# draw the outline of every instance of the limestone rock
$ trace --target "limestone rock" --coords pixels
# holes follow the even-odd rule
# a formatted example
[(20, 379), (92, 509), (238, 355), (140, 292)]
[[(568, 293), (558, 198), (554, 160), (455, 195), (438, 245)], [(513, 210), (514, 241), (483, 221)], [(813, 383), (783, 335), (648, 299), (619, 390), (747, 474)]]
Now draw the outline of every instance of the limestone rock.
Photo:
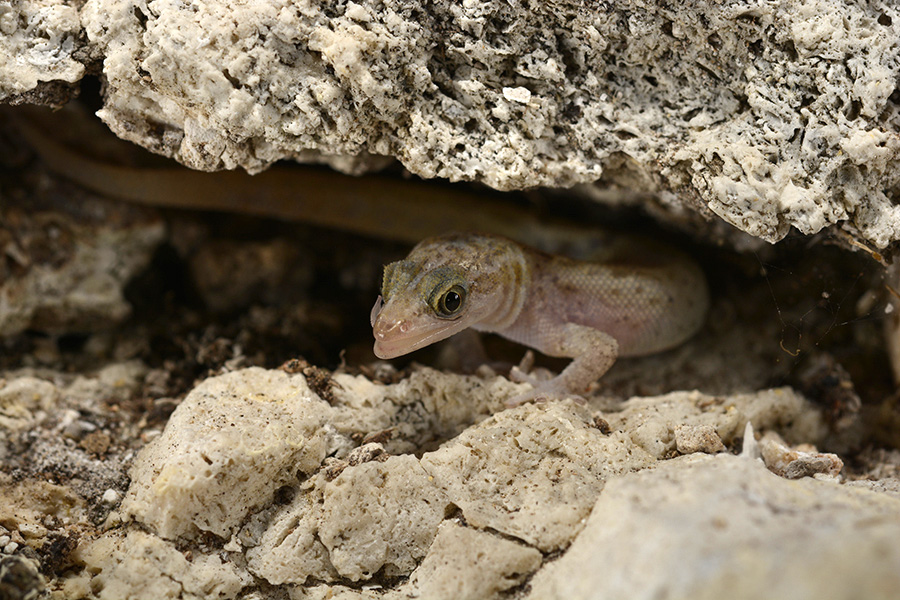
[(154, 2), (151, 8), (128, 0), (89, 0), (80, 14), (91, 45), (101, 55), (108, 88), (101, 116), (117, 134), (201, 170), (241, 167), (257, 172), (281, 157), (327, 161), (353, 172), (375, 155), (393, 156), (421, 177), (480, 181), (502, 190), (605, 181), (662, 193), (661, 204), (713, 213), (742, 230), (771, 242), (783, 238), (792, 226), (806, 235), (845, 221), (859, 238), (880, 248), (900, 237), (900, 210), (897, 206), (900, 112), (896, 82), (900, 69), (900, 11), (888, 0), (865, 4), (819, 0), (768, 4), (637, 0), (592, 6), (579, 2), (482, 3), (352, 2), (335, 6), (283, 0), (258, 6), (235, 2)]
[(542, 560), (542, 554), (535, 549), (479, 531), (444, 522), (441, 526), (428, 554), (411, 578), (409, 586), (419, 598), (453, 598), (457, 600), (484, 600), (500, 597), (501, 593), (521, 583), (524, 576), (537, 570)]
[(678, 449), (679, 429), (709, 429), (725, 444), (733, 445), (743, 437), (746, 424), (750, 421), (756, 428), (776, 429), (793, 441), (808, 441), (821, 439), (827, 429), (819, 411), (811, 410), (808, 401), (789, 388), (774, 388), (750, 394), (736, 394), (725, 397), (704, 395), (698, 392), (678, 392), (650, 398), (633, 398), (622, 404), (619, 411), (606, 413), (605, 417), (612, 428), (626, 431), (633, 442), (657, 459), (669, 457)]
[(804, 444), (796, 448), (790, 448), (775, 432), (767, 432), (759, 441), (760, 456), (768, 468), (776, 474), (789, 479), (796, 479), (820, 474), (824, 476), (837, 477), (843, 468), (843, 462), (835, 453), (818, 453), (813, 445)]
[[(106, 521), (117, 528), (82, 540), (74, 557), (85, 570), (72, 570), (59, 584), (68, 598), (139, 598), (151, 590), (160, 598), (256, 598), (261, 589), (295, 598), (396, 599), (411, 597), (500, 598), (532, 589), (532, 597), (590, 597), (611, 590), (612, 597), (650, 597), (670, 578), (635, 571), (643, 564), (671, 564), (674, 584), (687, 593), (713, 579), (710, 590), (738, 578), (749, 597), (773, 580), (790, 592), (809, 571), (828, 571), (835, 599), (854, 586), (875, 596), (889, 578), (878, 565), (898, 557), (896, 496), (806, 478), (789, 482), (766, 470), (762, 462), (725, 453), (707, 456), (715, 442), (737, 449), (749, 423), (791, 441), (818, 443), (825, 431), (821, 411), (788, 388), (719, 397), (689, 391), (617, 402), (595, 397), (589, 406), (564, 401), (502, 409), (502, 399), (514, 396), (521, 388), (501, 377), (463, 377), (422, 368), (397, 383), (385, 384), (346, 374), (307, 380), (302, 373), (249, 368), (213, 377), (196, 386), (171, 416), (163, 433), (138, 453), (124, 504)], [(22, 384), (3, 397), (36, 411), (56, 397), (50, 392), (23, 400)], [(42, 539), (36, 527), (49, 508), (15, 528)], [(105, 380), (134, 377), (124, 367), (104, 375)], [(721, 573), (709, 567), (710, 556), (721, 557)], [(843, 554), (842, 537), (861, 558)], [(76, 392), (56, 391), (61, 398), (77, 397)], [(771, 565), (787, 565), (782, 575)]]
[(272, 583), (304, 583), (309, 576), (322, 581), (331, 581), (368, 579), (381, 570), (388, 577), (410, 574), (428, 549), (450, 503), (413, 456), (400, 456), (347, 468), (331, 482), (325, 477), (316, 478), (313, 489), (303, 489), (286, 509), (278, 513), (263, 535), (260, 544), (248, 552), (250, 570)]
[(85, 544), (79, 551), (79, 557), (87, 567), (98, 574), (93, 583), (94, 597), (104, 600), (136, 600), (144, 598), (196, 600), (214, 598), (234, 598), (241, 589), (250, 583), (250, 578), (231, 563), (223, 560), (217, 553), (203, 554), (199, 552), (191, 553), (190, 560), (174, 546), (155, 536), (139, 531), (133, 531), (126, 533), (112, 532)]
[[(84, 41), (79, 39), (83, 34), (78, 8), (63, 0), (2, 0), (0, 4), (0, 56), (5, 57), (0, 63), (0, 101), (17, 102), (39, 100), (40, 92), (39, 85), (44, 82), (78, 82), (86, 71), (76, 56)], [(60, 104), (57, 100), (48, 104)]]
[(310, 390), (303, 375), (290, 376), (283, 372), (249, 369), (208, 380), (196, 388), (172, 415), (162, 436), (153, 441), (137, 458), (132, 474), (133, 484), (123, 504), (123, 511), (134, 516), (164, 537), (194, 536), (203, 530), (225, 537), (252, 511), (267, 505), (278, 488), (289, 483), (299, 474), (312, 474), (329, 451), (327, 422), (331, 408)]
[[(0, 431), (16, 431), (28, 426), (35, 418), (35, 412), (42, 410), (47, 410), (55, 406), (59, 396), (59, 392), (56, 386), (49, 382), (35, 377), (23, 376), (10, 381), (0, 380)], [(6, 435), (0, 434), (0, 439), (4, 439)]]
[(632, 441), (625, 432), (616, 431), (607, 436), (594, 426), (588, 411), (567, 401), (538, 406), (530, 405), (500, 413), (463, 432), (460, 436), (440, 449), (423, 457), (422, 464), (455, 505), (459, 506), (468, 524), (481, 529), (492, 529), (521, 540), (544, 551), (552, 551), (564, 547), (580, 528), (605, 482), (611, 477), (650, 466), (656, 459)]
[(725, 448), (720, 438), (714, 428), (710, 425), (702, 425), (694, 427), (684, 426), (675, 427), (675, 437), (676, 449), (683, 454), (689, 454), (697, 452), (703, 452), (711, 454), (723, 451)]
[(654, 468), (609, 481), (583, 530), (563, 557), (543, 569), (532, 581), (531, 599), (576, 598), (595, 600), (626, 597), (637, 600), (663, 597), (756, 599), (778, 597), (804, 599), (894, 598), (900, 582), (900, 502), (894, 497), (807, 478), (790, 482), (767, 471), (760, 461), (728, 455), (709, 456), (697, 454), (668, 461)]

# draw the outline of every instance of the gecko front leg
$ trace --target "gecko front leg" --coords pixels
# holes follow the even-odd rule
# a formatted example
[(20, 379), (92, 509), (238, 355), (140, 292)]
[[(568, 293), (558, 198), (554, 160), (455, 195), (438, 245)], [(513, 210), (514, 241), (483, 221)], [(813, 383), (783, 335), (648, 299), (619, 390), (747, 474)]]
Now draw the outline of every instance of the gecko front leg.
[(542, 340), (531, 339), (527, 343), (548, 356), (573, 358), (572, 362), (557, 376), (547, 381), (539, 381), (516, 368), (511, 371), (511, 377), (514, 381), (531, 383), (533, 387), (531, 391), (518, 395), (507, 401), (507, 406), (512, 407), (533, 400), (572, 397), (583, 400), (580, 395), (588, 390), (589, 386), (604, 374), (614, 363), (618, 354), (618, 343), (611, 335), (594, 328), (570, 323), (554, 329)]

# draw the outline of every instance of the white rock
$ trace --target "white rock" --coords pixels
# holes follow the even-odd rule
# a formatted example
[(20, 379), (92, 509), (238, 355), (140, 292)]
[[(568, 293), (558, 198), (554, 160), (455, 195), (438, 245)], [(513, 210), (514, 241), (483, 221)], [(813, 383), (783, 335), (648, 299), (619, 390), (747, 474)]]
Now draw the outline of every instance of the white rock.
[(317, 476), (314, 489), (298, 494), (293, 503), (278, 513), (266, 530), (259, 545), (248, 553), (250, 569), (272, 583), (304, 583), (309, 576), (321, 580), (338, 580), (342, 577), (352, 581), (370, 578), (381, 569), (389, 577), (409, 574), (427, 552), (450, 503), (413, 456), (390, 457), (386, 462), (370, 462), (347, 468), (331, 482)]
[(506, 87), (502, 89), (503, 97), (510, 101), (522, 104), (528, 104), (531, 99), (531, 92), (527, 88), (521, 87)]
[(59, 399), (59, 390), (50, 382), (29, 376), (21, 376), (8, 381), (0, 380), (0, 429), (16, 430), (28, 426), (34, 418), (34, 412), (50, 410)]
[(166, 538), (191, 535), (204, 530), (226, 538), (250, 512), (267, 506), (277, 488), (294, 480), (298, 473), (310, 474), (320, 465), (329, 447), (321, 429), (334, 411), (309, 389), (302, 375), (291, 376), (281, 371), (267, 371), (256, 368), (232, 373), (206, 381), (192, 391), (173, 413), (164, 432), (138, 455), (132, 473), (133, 483), (122, 505), (122, 512), (134, 516)]
[(241, 589), (251, 583), (252, 579), (236, 565), (223, 561), (219, 555), (193, 551), (189, 559), (172, 545), (159, 538), (141, 531), (122, 532), (114, 531), (93, 540), (89, 540), (78, 549), (78, 557), (97, 575), (93, 578), (91, 589), (99, 600), (119, 600), (129, 598), (153, 598), (159, 600), (172, 600), (186, 598), (235, 598)]
[(61, 0), (2, 0), (0, 5), (0, 55), (5, 57), (0, 63), (0, 100), (32, 90), (41, 82), (57, 80), (76, 82), (84, 75), (84, 66), (72, 56), (77, 48), (75, 41), (82, 29), (77, 8)]
[(896, 597), (900, 576), (900, 500), (890, 496), (807, 478), (790, 482), (767, 471), (761, 462), (736, 456), (694, 454), (662, 463), (659, 467), (609, 481), (584, 529), (563, 557), (534, 576), (529, 600), (629, 598), (635, 600), (658, 598), (732, 599), (791, 598), (799, 600), (887, 599)]
[(460, 526), (449, 521), (442, 524), (428, 553), (411, 578), (407, 591), (414, 597), (431, 598), (452, 598), (456, 600), (479, 600), (496, 597), (501, 593), (520, 584), (526, 576), (536, 570), (542, 562), (542, 554), (535, 549), (496, 536)]
[[(421, 368), (398, 384), (382, 385), (359, 376), (339, 375), (333, 403), (325, 403), (310, 390), (302, 375), (251, 368), (208, 379), (192, 391), (173, 414), (162, 436), (139, 452), (122, 512), (173, 542), (127, 526), (85, 545), (83, 562), (98, 575), (91, 584), (109, 597), (140, 597), (153, 582), (162, 582), (161, 599), (170, 597), (165, 581), (193, 581), (191, 589), (207, 590), (218, 574), (232, 595), (254, 581), (299, 598), (505, 597), (531, 576), (532, 598), (650, 597), (668, 584), (683, 598), (712, 580), (711, 590), (734, 576), (747, 591), (777, 578), (773, 565), (787, 564), (783, 585), (792, 590), (794, 573), (828, 570), (837, 592), (858, 583), (856, 572), (878, 581), (882, 574), (865, 565), (839, 566), (846, 557), (837, 541), (854, 526), (847, 515), (860, 513), (864, 527), (849, 537), (851, 551), (872, 535), (887, 559), (895, 556), (896, 498), (811, 479), (787, 481), (767, 471), (762, 462), (726, 454), (671, 457), (699, 431), (699, 449), (715, 449), (714, 440), (734, 449), (755, 423), (762, 431), (775, 430), (791, 443), (819, 441), (825, 430), (820, 411), (787, 387), (726, 397), (684, 391), (653, 398), (632, 398), (601, 413), (566, 400), (503, 410), (502, 402), (520, 389), (502, 378), (461, 377)], [(220, 555), (210, 555), (202, 531), (230, 540)], [(667, 574), (640, 571), (641, 565), (668, 565)], [(546, 552), (562, 552), (562, 559), (540, 566)], [(803, 540), (813, 540), (815, 552), (804, 555)], [(195, 556), (192, 564), (181, 561), (186, 547)], [(380, 441), (359, 444), (370, 433)]]
[(118, 502), (120, 498), (120, 494), (116, 490), (108, 489), (103, 493), (102, 500), (105, 504), (112, 505)]
[(467, 523), (479, 529), (491, 529), (522, 540), (545, 551), (556, 550), (566, 545), (581, 528), (605, 482), (611, 477), (650, 466), (656, 460), (621, 431), (606, 435), (595, 427), (587, 410), (570, 401), (527, 406), (501, 412), (471, 428), (438, 450), (423, 456), (422, 464), (455, 505), (460, 507)]

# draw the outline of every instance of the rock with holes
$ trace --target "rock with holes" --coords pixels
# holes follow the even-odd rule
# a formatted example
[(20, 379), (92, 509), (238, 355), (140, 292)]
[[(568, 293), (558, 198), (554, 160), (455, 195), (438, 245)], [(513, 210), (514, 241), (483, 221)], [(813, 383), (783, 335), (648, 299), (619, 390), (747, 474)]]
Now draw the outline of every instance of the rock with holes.
[(102, 55), (107, 97), (99, 114), (118, 134), (202, 170), (241, 167), (256, 172), (278, 159), (325, 160), (349, 172), (374, 163), (373, 155), (393, 156), (420, 176), (481, 181), (500, 190), (602, 181), (660, 194), (660, 206), (672, 209), (688, 206), (768, 241), (780, 240), (793, 227), (807, 235), (842, 222), (863, 242), (880, 247), (900, 238), (898, 195), (900, 152), (900, 44), (900, 12), (892, 0), (867, 3), (801, 0), (774, 3), (636, 0), (594, 4), (573, 1), (510, 3), (421, 2), (406, 0), (328, 4), (157, 1), (150, 6), (128, 0), (88, 0), (80, 16), (92, 50)]
[[(97, 575), (91, 583), (89, 596), (104, 600), (151, 598), (166, 600), (211, 598), (232, 599), (253, 580), (247, 573), (217, 552), (207, 553), (192, 551), (187, 555), (171, 544), (146, 532), (133, 530), (129, 532), (114, 531), (84, 543), (78, 552), (78, 560)], [(66, 596), (71, 598), (87, 596), (85, 581), (72, 577), (64, 589)]]
[(208, 380), (196, 387), (172, 415), (163, 434), (140, 452), (132, 471), (132, 484), (122, 506), (123, 512), (136, 518), (164, 538), (195, 537), (203, 531), (227, 538), (246, 517), (270, 504), (277, 489), (295, 480), (297, 475), (310, 474), (318, 468), (330, 449), (331, 430), (325, 427), (334, 410), (309, 389), (303, 376), (256, 369), (244, 370)]
[[(784, 480), (749, 458), (703, 452), (737, 448), (752, 424), (762, 431), (776, 431), (791, 443), (820, 441), (825, 431), (821, 411), (789, 388), (723, 396), (686, 392), (620, 401), (595, 397), (590, 405), (561, 401), (501, 408), (522, 387), (499, 377), (466, 377), (419, 368), (402, 381), (387, 384), (345, 374), (307, 379), (304, 374), (249, 368), (206, 379), (173, 412), (163, 434), (138, 453), (127, 498), (110, 521), (122, 527), (80, 544), (77, 561), (87, 566), (67, 581), (71, 591), (90, 589), (100, 597), (142, 597), (149, 582), (159, 582), (165, 598), (208, 596), (235, 598), (250, 586), (300, 598), (374, 598), (367, 586), (380, 585), (379, 598), (425, 597), (500, 598), (533, 590), (533, 597), (552, 597), (550, 589), (576, 598), (611, 588), (614, 597), (640, 597), (647, 590), (658, 596), (660, 581), (674, 581), (690, 592), (710, 578), (709, 556), (722, 557), (728, 569), (744, 556), (728, 545), (732, 531), (751, 548), (762, 548), (801, 573), (830, 567), (842, 554), (823, 550), (807, 561), (793, 543), (811, 536), (827, 549), (828, 535), (847, 535), (850, 514), (858, 508), (869, 524), (851, 539), (857, 549), (868, 534), (893, 557), (892, 495), (843, 488), (833, 482)], [(860, 573), (882, 583), (885, 574), (853, 565), (830, 575), (837, 590)], [(769, 563), (753, 559), (746, 575), (748, 590), (774, 578)], [(664, 564), (669, 559), (682, 578), (646, 577), (634, 569), (643, 564)], [(650, 563), (617, 557), (626, 537), (641, 552), (659, 553)], [(633, 521), (641, 531), (616, 534)], [(632, 565), (600, 571), (607, 562)], [(560, 560), (543, 563), (546, 555), (561, 555)], [(596, 552), (613, 553), (599, 563)]]
[(2, 0), (0, 4), (0, 54), (8, 58), (0, 62), (0, 102), (20, 103), (25, 102), (58, 105), (68, 100), (72, 94), (67, 84), (75, 83), (84, 76), (83, 53), (83, 32), (77, 7), (62, 0)]
[(276, 513), (257, 546), (248, 551), (250, 570), (272, 584), (303, 583), (309, 578), (325, 581), (352, 581), (369, 580), (379, 573), (389, 577), (408, 576), (428, 550), (449, 507), (449, 502), (443, 492), (413, 456), (406, 455), (348, 467), (331, 481), (324, 471), (300, 490), (293, 503)]

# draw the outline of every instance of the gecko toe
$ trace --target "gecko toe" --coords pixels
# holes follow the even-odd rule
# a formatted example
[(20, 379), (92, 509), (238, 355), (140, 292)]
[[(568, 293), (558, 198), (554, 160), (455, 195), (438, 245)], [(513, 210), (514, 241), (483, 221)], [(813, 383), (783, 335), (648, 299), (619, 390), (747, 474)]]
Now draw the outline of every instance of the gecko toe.
[(587, 402), (585, 398), (560, 387), (552, 381), (544, 381), (533, 384), (533, 389), (512, 397), (505, 403), (508, 408), (512, 408), (528, 402), (540, 403), (544, 403), (561, 400), (568, 398), (581, 405), (586, 405)]

